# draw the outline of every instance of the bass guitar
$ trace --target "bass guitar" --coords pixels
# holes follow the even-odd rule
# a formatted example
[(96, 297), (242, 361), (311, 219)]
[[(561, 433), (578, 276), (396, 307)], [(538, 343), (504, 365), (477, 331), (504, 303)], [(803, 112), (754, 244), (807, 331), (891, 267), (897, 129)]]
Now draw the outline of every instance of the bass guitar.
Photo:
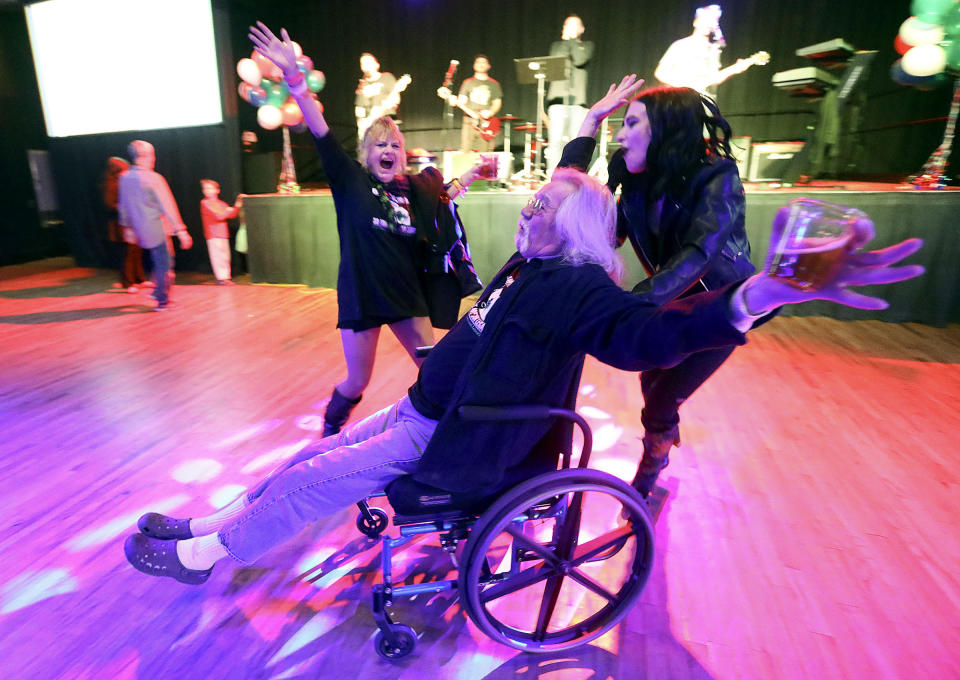
[(437, 90), (437, 95), (442, 99), (446, 100), (464, 112), (469, 117), (473, 120), (472, 126), (479, 134), (484, 141), (490, 141), (498, 134), (501, 128), (500, 120), (495, 117), (485, 119), (478, 113), (456, 100), (451, 100), (453, 94), (449, 88), (442, 87)]

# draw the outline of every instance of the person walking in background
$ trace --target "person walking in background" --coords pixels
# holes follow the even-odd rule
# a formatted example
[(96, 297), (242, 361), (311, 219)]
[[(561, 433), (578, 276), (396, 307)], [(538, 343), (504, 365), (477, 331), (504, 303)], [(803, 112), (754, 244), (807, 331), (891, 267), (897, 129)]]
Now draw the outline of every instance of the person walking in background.
[(172, 237), (176, 233), (183, 249), (192, 247), (192, 239), (181, 218), (177, 205), (165, 179), (153, 169), (155, 165), (155, 150), (151, 144), (142, 140), (134, 140), (128, 147), (128, 152), (134, 163), (130, 170), (121, 176), (118, 183), (118, 218), (120, 226), (132, 228), (139, 246), (149, 251), (153, 266), (154, 297), (157, 302), (155, 311), (163, 311), (169, 307), (169, 295), (173, 280), (174, 247)]
[(120, 266), (120, 285), (127, 293), (136, 293), (140, 284), (152, 286), (152, 282), (147, 282), (142, 263), (142, 250), (137, 244), (135, 234), (128, 228), (121, 227), (118, 221), (118, 190), (119, 178), (129, 170), (130, 165), (125, 159), (114, 156), (109, 158), (102, 185), (103, 199), (107, 212), (107, 234), (109, 242), (118, 244), (123, 253)]
[(243, 194), (238, 195), (232, 207), (219, 198), (220, 184), (213, 179), (204, 179), (200, 181), (202, 192), (204, 197), (201, 202), (201, 217), (212, 269), (218, 285), (232, 285), (231, 270), (231, 258), (227, 220), (236, 218), (242, 205)]

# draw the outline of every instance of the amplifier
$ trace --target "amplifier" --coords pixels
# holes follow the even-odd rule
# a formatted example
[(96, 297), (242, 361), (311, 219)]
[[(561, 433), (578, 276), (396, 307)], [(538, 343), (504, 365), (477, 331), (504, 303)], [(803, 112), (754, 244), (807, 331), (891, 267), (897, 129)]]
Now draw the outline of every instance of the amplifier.
[(734, 136), (729, 139), (732, 153), (737, 165), (738, 171), (742, 181), (747, 181), (748, 176), (752, 137), (748, 136)]
[(794, 156), (800, 152), (803, 147), (804, 142), (767, 142), (765, 143), (753, 143), (752, 148), (748, 179), (755, 182), (760, 181), (778, 181), (782, 179), (787, 168)]

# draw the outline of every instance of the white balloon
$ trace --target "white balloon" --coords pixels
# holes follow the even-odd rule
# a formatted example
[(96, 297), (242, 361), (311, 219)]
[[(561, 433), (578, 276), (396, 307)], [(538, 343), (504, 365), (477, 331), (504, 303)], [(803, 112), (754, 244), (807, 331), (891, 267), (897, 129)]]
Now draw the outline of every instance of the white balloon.
[(259, 107), (257, 114), (257, 118), (258, 122), (264, 129), (271, 130), (278, 128), (282, 122), (282, 112), (278, 107), (269, 104), (265, 104)]
[(241, 79), (253, 86), (259, 86), (263, 76), (262, 75), (259, 67), (256, 62), (249, 58), (243, 58), (237, 62), (237, 72)]
[(901, 66), (905, 73), (914, 76), (931, 76), (942, 72), (946, 65), (946, 52), (937, 45), (921, 45), (912, 48), (905, 53), (901, 61)]
[(944, 30), (942, 26), (923, 22), (916, 17), (911, 17), (904, 21), (899, 30), (899, 35), (902, 40), (909, 45), (914, 46), (928, 45), (938, 43), (944, 40)]

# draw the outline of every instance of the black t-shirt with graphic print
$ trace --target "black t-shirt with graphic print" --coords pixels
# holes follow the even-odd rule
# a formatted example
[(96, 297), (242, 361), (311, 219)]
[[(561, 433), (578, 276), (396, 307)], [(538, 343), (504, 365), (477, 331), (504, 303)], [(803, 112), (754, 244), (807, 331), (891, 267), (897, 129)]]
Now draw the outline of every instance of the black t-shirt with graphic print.
[(332, 133), (313, 140), (330, 184), (336, 210), (340, 252), (337, 286), (339, 314), (337, 327), (361, 330), (411, 317), (428, 315), (428, 307), (419, 281), (416, 253), (416, 232), (409, 206), (409, 183), (404, 175), (385, 185), (377, 181), (363, 166), (347, 155)]

